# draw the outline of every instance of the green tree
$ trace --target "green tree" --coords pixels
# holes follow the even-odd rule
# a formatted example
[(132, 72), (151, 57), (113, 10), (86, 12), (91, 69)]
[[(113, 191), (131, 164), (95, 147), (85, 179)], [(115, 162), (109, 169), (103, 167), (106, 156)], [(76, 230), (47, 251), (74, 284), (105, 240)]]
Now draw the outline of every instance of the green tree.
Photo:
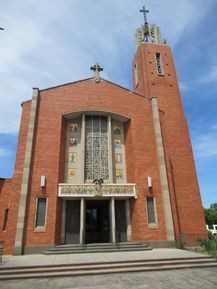
[(217, 224), (217, 203), (214, 203), (210, 205), (210, 208), (205, 208), (204, 211), (206, 222), (208, 225)]
[(217, 203), (214, 203), (210, 205), (210, 208), (217, 211)]

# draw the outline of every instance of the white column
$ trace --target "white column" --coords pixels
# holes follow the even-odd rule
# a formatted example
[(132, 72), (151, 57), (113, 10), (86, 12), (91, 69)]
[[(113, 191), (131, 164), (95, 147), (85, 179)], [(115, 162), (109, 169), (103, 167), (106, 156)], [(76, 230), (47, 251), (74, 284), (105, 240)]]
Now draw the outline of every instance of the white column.
[(80, 207), (80, 244), (83, 244), (85, 241), (85, 199), (83, 198), (81, 198)]
[(61, 228), (61, 244), (64, 244), (65, 242), (65, 229), (66, 213), (66, 201), (64, 198), (62, 201), (62, 213)]
[(14, 250), (13, 254), (16, 255), (22, 255), (23, 253), (23, 246), (25, 226), (26, 213), (27, 201), (27, 197), (29, 190), (29, 180), (31, 176), (30, 174), (31, 170), (32, 154), (34, 138), (37, 108), (38, 107), (39, 89), (37, 88), (33, 88), (33, 91), (31, 104), (30, 117), (28, 125), (28, 131), (26, 144), (23, 171), (21, 188), (19, 206), (17, 222), (16, 231)]
[(113, 183), (113, 165), (112, 148), (112, 134), (111, 119), (111, 115), (108, 115), (108, 158), (109, 174), (109, 179), (110, 183)]
[(160, 120), (158, 107), (157, 98), (153, 97), (151, 102), (152, 106), (152, 110), (154, 126), (156, 141), (156, 145), (158, 158), (159, 166), (160, 178), (161, 186), (163, 201), (164, 210), (166, 225), (167, 235), (167, 239), (172, 241), (175, 240), (174, 231), (171, 202), (170, 198), (168, 181), (167, 174), (166, 162), (164, 152), (163, 142), (161, 130)]
[(111, 234), (111, 240), (114, 244), (116, 242), (116, 238), (115, 225), (115, 201), (113, 196), (110, 201), (110, 218)]
[(127, 233), (127, 241), (131, 241), (132, 239), (132, 232), (131, 225), (130, 210), (130, 206), (129, 199), (126, 199), (125, 202), (126, 213), (126, 217)]

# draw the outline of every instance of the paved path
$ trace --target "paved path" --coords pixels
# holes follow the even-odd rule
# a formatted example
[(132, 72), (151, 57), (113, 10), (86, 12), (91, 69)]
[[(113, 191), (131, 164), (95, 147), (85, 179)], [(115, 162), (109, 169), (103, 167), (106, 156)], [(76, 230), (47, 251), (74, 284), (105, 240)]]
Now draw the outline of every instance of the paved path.
[[(217, 289), (217, 268), (204, 268), (202, 269), (193, 269), (151, 272), (115, 274), (93, 276), (79, 277), (35, 279), (8, 281), (0, 281), (0, 289), (76, 289), (74, 288), (83, 289), (150, 289)], [(176, 249), (155, 249), (151, 251), (141, 252), (128, 252), (102, 253), (82, 254), (60, 255), (54, 255), (50, 256), (40, 255), (12, 256), (5, 256), (3, 259), (3, 264), (0, 264), (0, 267), (29, 265), (46, 264), (77, 263), (86, 262), (122, 260), (171, 258), (178, 257), (183, 258), (187, 257), (202, 256), (199, 254), (193, 253)]]
[(172, 249), (154, 249), (150, 251), (142, 251), (120, 252), (116, 252), (94, 253), (72, 254), (50, 255), (45, 255), (39, 254), (35, 255), (13, 256), (4, 256), (2, 264), (0, 262), (0, 269), (3, 265), (5, 267), (8, 266), (20, 266), (52, 264), (68, 264), (72, 263), (95, 262), (129, 260), (140, 260), (168, 258), (180, 258), (200, 256), (205, 256), (200, 254), (183, 250), (176, 249), (170, 248)]

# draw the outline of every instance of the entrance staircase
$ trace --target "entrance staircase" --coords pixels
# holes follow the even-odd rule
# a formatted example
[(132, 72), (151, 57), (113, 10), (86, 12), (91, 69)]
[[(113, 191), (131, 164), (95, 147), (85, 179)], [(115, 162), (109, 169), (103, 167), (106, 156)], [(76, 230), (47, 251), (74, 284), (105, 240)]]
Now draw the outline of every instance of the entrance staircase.
[(7, 280), (21, 279), (52, 278), (95, 275), (122, 273), (132, 273), (156, 271), (169, 270), (187, 269), (198, 268), (206, 268), (217, 267), (217, 261), (209, 256), (202, 256), (198, 257), (158, 259), (134, 260), (111, 261), (71, 264), (36, 265), (32, 266), (2, 267), (0, 265), (0, 281)]
[(43, 252), (43, 254), (50, 255), (55, 254), (68, 254), (79, 253), (77, 254), (84, 253), (95, 253), (123, 251), (137, 251), (152, 250), (152, 247), (148, 246), (146, 243), (140, 242), (122, 242), (120, 243), (105, 243), (85, 244), (81, 245), (79, 244), (61, 245), (57, 245)]

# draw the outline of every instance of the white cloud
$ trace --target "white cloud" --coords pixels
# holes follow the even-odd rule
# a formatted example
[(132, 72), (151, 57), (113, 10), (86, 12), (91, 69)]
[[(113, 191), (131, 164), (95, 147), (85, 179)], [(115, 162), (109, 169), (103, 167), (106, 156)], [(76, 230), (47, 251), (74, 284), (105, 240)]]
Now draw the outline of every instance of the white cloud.
[(202, 160), (212, 159), (217, 158), (217, 124), (216, 124), (212, 126), (211, 126), (209, 130), (207, 130), (207, 132), (202, 135), (197, 136), (194, 141), (194, 148), (195, 154), (197, 159)]
[[(102, 76), (115, 82), (115, 77), (123, 75), (123, 55), (130, 55), (128, 62), (129, 71), (131, 67), (132, 56), (134, 52), (134, 32), (143, 22), (143, 16), (138, 11), (144, 4), (143, 0), (134, 1), (128, 0), (109, 1), (105, 0), (94, 1), (86, 0), (68, 0), (64, 1), (56, 0), (21, 1), (4, 0), (1, 4), (1, 21), (0, 25), (4, 27), (6, 31), (0, 31), (0, 80), (0, 97), (1, 101), (0, 112), (0, 132), (18, 132), (20, 117), (20, 103), (24, 100), (31, 98), (31, 87), (43, 88), (92, 76), (89, 68), (93, 63), (98, 62), (105, 68)], [(188, 25), (193, 21), (198, 21), (206, 10), (202, 9), (203, 1), (193, 0), (184, 0), (180, 1), (168, 0), (163, 1), (154, 0), (148, 2), (147, 6), (150, 11), (149, 16), (150, 22), (157, 22), (162, 28), (162, 33), (168, 39), (170, 44), (174, 45), (182, 35)], [(186, 88), (181, 85), (181, 90)], [(121, 80), (123, 84), (127, 80)], [(212, 0), (207, 0), (210, 4)]]
[(7, 155), (8, 153), (8, 151), (6, 149), (2, 148), (0, 148), (0, 157), (3, 157)]
[(188, 89), (188, 87), (184, 82), (180, 81), (179, 82), (179, 87), (181, 91), (183, 91), (187, 89)]
[[(180, 1), (168, 0), (160, 1), (156, 0), (146, 4), (152, 8), (151, 13), (152, 17), (149, 18), (156, 19), (156, 22), (160, 24), (163, 34), (167, 38), (168, 42), (171, 46), (175, 46), (175, 45), (184, 34), (186, 34), (186, 30), (189, 30), (196, 25), (200, 20), (206, 13), (210, 7), (210, 5), (215, 5), (215, 0), (207, 0), (204, 6), (204, 1), (196, 0), (184, 0)], [(184, 41), (188, 41), (187, 39)]]
[(217, 80), (217, 64), (216, 66), (212, 66), (210, 69), (209, 73), (203, 77), (198, 81), (201, 83), (207, 83), (216, 82)]

